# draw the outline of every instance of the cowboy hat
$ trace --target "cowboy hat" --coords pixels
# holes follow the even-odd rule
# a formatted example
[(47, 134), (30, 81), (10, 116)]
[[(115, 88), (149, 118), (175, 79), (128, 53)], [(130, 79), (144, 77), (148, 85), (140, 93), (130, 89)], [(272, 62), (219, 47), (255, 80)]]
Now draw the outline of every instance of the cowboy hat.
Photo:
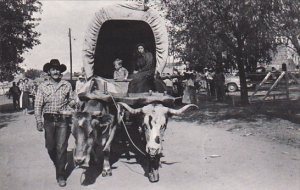
[(67, 68), (66, 65), (62, 64), (61, 65), (58, 59), (53, 59), (51, 60), (50, 61), (50, 62), (45, 64), (43, 67), (43, 71), (47, 73), (50, 69), (51, 68), (57, 68), (62, 74), (65, 70), (66, 71)]

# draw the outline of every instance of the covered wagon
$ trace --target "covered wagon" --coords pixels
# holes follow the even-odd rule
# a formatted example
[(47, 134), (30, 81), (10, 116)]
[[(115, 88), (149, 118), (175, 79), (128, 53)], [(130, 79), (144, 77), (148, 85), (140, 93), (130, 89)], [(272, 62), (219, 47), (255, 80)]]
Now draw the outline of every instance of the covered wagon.
[[(114, 93), (126, 93), (129, 81), (118, 81), (116, 82), (112, 80), (114, 71), (113, 61), (117, 58), (123, 60), (123, 67), (129, 71), (129, 75), (133, 73), (134, 65), (133, 55), (136, 49), (136, 45), (140, 43), (144, 43), (148, 51), (152, 53), (154, 60), (155, 73), (158, 77), (165, 67), (168, 54), (168, 35), (164, 19), (160, 16), (158, 12), (150, 8), (139, 2), (128, 2), (117, 3), (100, 8), (98, 12), (96, 12), (89, 25), (84, 39), (83, 50), (83, 66), (85, 70), (86, 77), (89, 79), (95, 77), (101, 77), (101, 80), (104, 80), (108, 82), (108, 91)], [(102, 82), (100, 88), (104, 87)]]
[[(154, 58), (153, 73), (157, 79), (165, 66), (168, 54), (168, 35), (164, 19), (154, 10), (138, 2), (124, 2), (120, 3), (116, 2), (115, 4), (100, 8), (95, 14), (91, 21), (86, 33), (83, 48), (83, 64), (88, 82), (80, 89), (79, 98), (83, 103), (80, 112), (89, 112), (85, 105), (95, 101), (102, 104), (99, 108), (105, 112), (106, 116), (100, 114), (97, 121), (92, 123), (97, 123), (104, 128), (100, 121), (111, 121), (110, 125), (115, 124), (122, 127), (127, 131), (128, 141), (138, 149), (145, 157), (149, 162), (149, 167), (147, 172), (150, 182), (157, 182), (159, 179), (158, 170), (162, 147), (163, 135), (167, 125), (168, 116), (180, 114), (192, 105), (187, 105), (178, 110), (172, 109), (168, 107), (174, 103), (175, 99), (163, 92), (159, 92), (149, 91), (141, 93), (128, 93), (128, 86), (130, 80), (117, 81), (113, 79), (113, 74), (114, 70), (113, 61), (118, 58), (123, 60), (123, 66), (128, 70), (130, 74), (133, 73), (133, 53), (138, 43), (144, 43), (147, 48), (152, 54)], [(140, 140), (144, 143), (142, 147), (138, 148), (132, 140), (128, 132), (127, 127), (135, 128), (140, 135)], [(110, 117), (107, 117), (107, 112), (109, 112)]]

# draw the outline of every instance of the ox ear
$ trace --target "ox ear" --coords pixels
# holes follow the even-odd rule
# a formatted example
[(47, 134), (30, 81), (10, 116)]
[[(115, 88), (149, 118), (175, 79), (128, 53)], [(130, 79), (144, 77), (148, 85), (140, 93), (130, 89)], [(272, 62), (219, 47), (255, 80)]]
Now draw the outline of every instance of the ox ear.
[(121, 102), (118, 102), (118, 104), (122, 106), (132, 114), (137, 114), (142, 112), (142, 108), (140, 108), (134, 109), (130, 107), (130, 106), (125, 103)]
[(168, 114), (169, 113), (172, 115), (180, 115), (181, 114), (190, 107), (194, 107), (198, 108), (198, 106), (194, 104), (189, 104), (187, 105), (186, 105), (180, 109), (178, 110), (173, 109), (169, 108), (168, 110)]

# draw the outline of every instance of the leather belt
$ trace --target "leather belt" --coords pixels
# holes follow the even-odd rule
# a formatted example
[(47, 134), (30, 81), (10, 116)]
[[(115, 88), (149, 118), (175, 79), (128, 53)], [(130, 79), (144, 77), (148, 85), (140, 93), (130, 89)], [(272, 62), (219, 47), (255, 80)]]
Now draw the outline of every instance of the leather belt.
[(43, 116), (45, 120), (50, 121), (57, 122), (64, 121), (65, 119), (64, 115), (60, 114), (45, 113), (44, 112)]

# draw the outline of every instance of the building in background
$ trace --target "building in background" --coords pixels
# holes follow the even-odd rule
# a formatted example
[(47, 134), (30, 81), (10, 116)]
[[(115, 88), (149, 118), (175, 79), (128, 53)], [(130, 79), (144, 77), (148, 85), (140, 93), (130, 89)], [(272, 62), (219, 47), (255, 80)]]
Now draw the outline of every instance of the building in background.
[(282, 64), (285, 63), (286, 63), (288, 72), (289, 71), (295, 71), (296, 67), (296, 66), (300, 66), (300, 58), (296, 51), (295, 51), (291, 42), (286, 40), (285, 36), (277, 39), (283, 43), (284, 44), (277, 47), (277, 52), (271, 53), (271, 55), (272, 59), (271, 64), (266, 66), (267, 71), (270, 71), (272, 67), (276, 68), (277, 70), (281, 70)]

